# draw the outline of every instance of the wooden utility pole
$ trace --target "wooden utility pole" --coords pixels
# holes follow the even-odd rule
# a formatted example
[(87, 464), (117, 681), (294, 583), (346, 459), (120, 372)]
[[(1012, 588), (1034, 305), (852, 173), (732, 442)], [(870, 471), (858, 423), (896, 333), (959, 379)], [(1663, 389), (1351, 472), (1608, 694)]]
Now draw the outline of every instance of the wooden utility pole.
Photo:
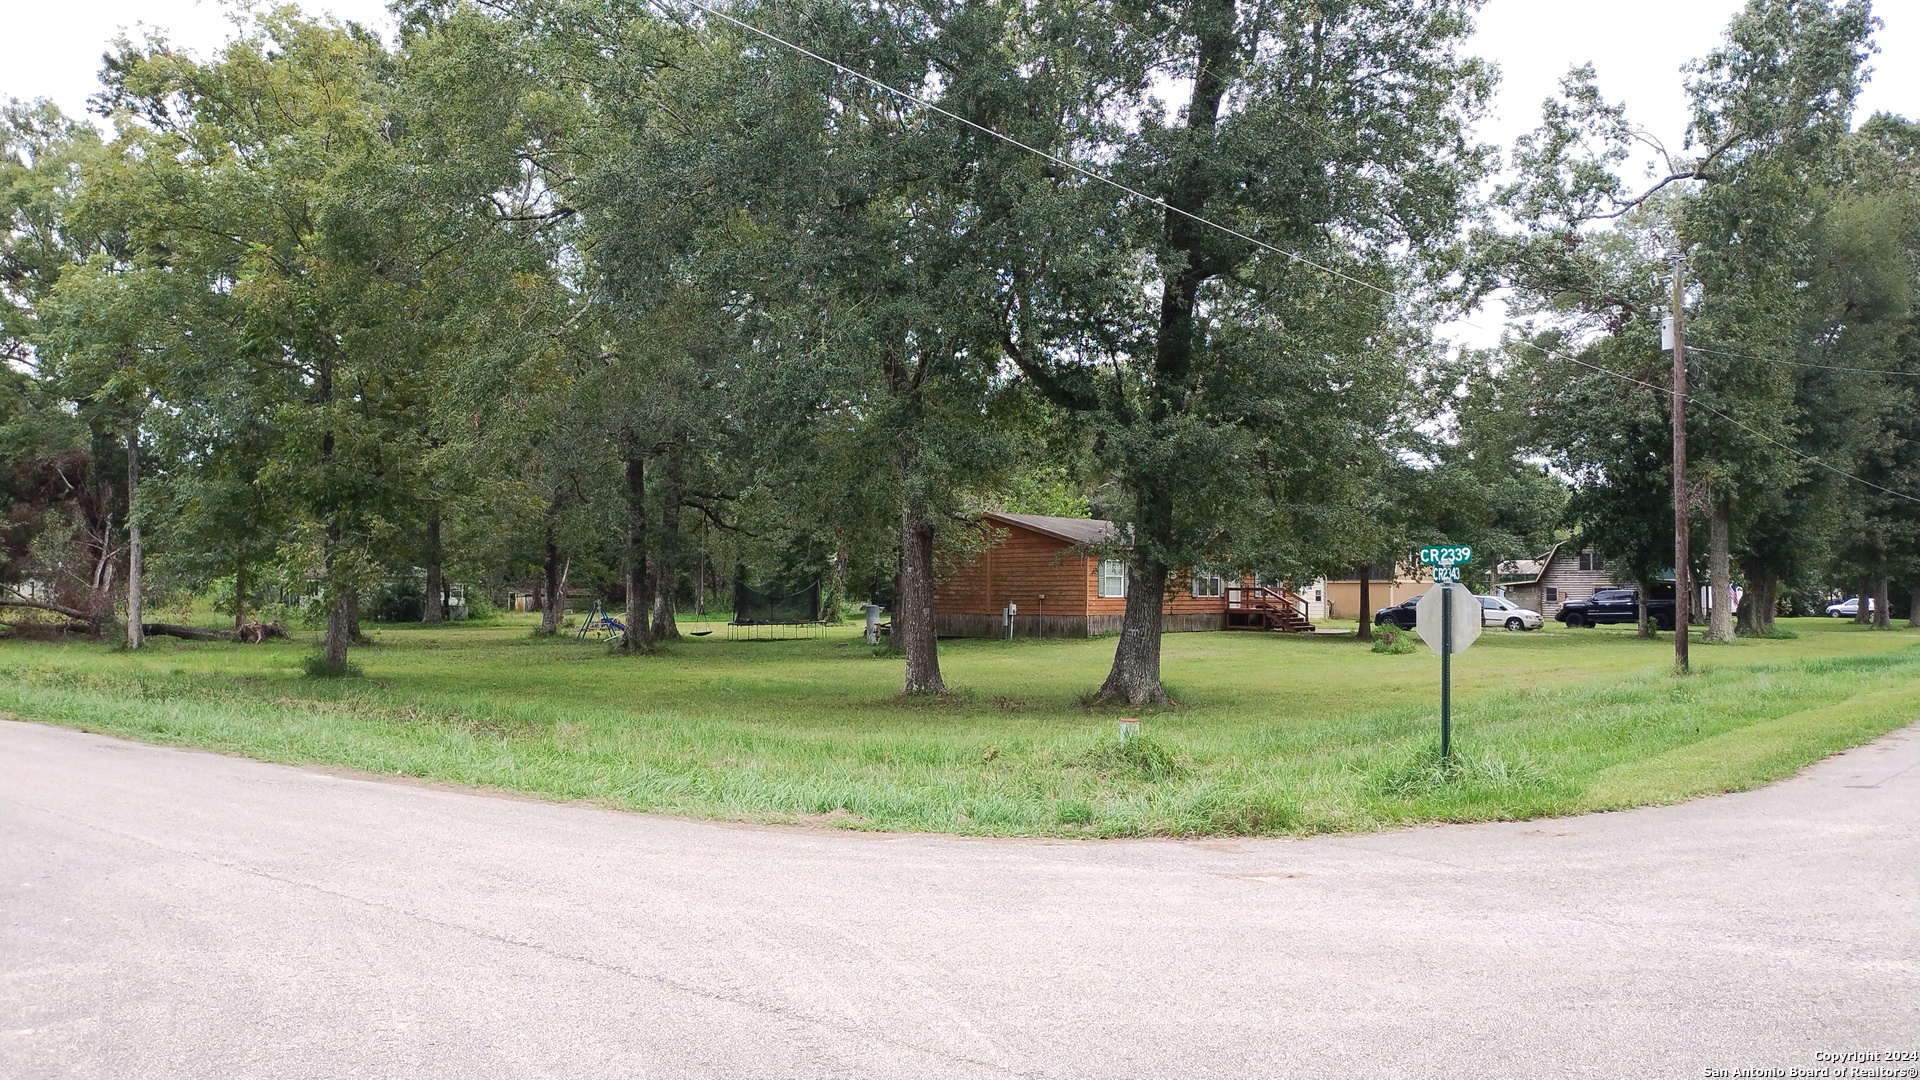
[(127, 517), (129, 540), (128, 590), (127, 596), (128, 616), (126, 636), (127, 647), (131, 649), (143, 648), (145, 641), (143, 614), (144, 565), (142, 540), (138, 510), (138, 491), (140, 479), (139, 438), (139, 423), (137, 419), (127, 439), (126, 453), (127, 473)]
[(1671, 307), (1673, 368), (1672, 381), (1673, 502), (1675, 539), (1674, 560), (1675, 590), (1674, 638), (1675, 668), (1679, 674), (1689, 671), (1688, 645), (1691, 608), (1691, 591), (1686, 430), (1687, 371), (1685, 357), (1683, 314), (1684, 290), (1684, 257), (1676, 256), (1674, 260)]

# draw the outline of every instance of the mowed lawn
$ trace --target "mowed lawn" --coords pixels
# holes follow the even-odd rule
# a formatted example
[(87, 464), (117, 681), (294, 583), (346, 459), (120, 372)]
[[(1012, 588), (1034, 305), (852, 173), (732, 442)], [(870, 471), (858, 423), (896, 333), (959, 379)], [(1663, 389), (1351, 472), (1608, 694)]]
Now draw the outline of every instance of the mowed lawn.
[(1141, 713), (1144, 737), (1124, 743), (1115, 734), (1120, 712), (1080, 704), (1106, 673), (1114, 641), (945, 641), (942, 670), (957, 693), (947, 702), (901, 701), (901, 661), (862, 645), (857, 628), (831, 629), (818, 641), (728, 642), (720, 632), (641, 659), (610, 655), (603, 645), (532, 637), (530, 617), (510, 617), (490, 626), (374, 628), (376, 643), (353, 654), (365, 677), (327, 680), (302, 675), (315, 635), (262, 647), (159, 639), (139, 654), (101, 645), (0, 642), (0, 715), (283, 762), (323, 764), (642, 810), (751, 821), (995, 835), (1131, 836), (1359, 831), (1426, 821), (1509, 819), (1639, 805), (1757, 786), (1920, 718), (1920, 631), (1873, 632), (1838, 620), (1783, 620), (1798, 637), (1694, 648), (1695, 675), (1670, 676), (1671, 640), (1639, 641), (1629, 628), (1486, 633), (1455, 665), (1455, 764), (1438, 762), (1438, 659), (1428, 652), (1382, 655), (1347, 638), (1220, 633), (1168, 635), (1164, 671), (1178, 707)]

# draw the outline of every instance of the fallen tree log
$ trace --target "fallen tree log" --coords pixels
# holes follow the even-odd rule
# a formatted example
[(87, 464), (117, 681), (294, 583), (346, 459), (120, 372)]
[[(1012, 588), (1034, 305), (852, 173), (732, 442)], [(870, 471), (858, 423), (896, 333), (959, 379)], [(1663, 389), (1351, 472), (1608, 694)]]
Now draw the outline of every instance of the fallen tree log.
[(0, 628), (5, 628), (13, 633), (28, 636), (75, 633), (91, 635), (97, 630), (92, 624), (77, 620), (64, 623), (37, 621), (12, 621), (0, 620)]
[(95, 621), (94, 617), (87, 612), (54, 603), (31, 600), (15, 596), (0, 596), (0, 607), (10, 607), (44, 611), (64, 616), (77, 622), (84, 622), (92, 625)]
[(238, 640), (244, 643), (259, 644), (270, 638), (291, 638), (284, 625), (275, 620), (267, 622), (248, 622), (238, 630)]
[(144, 633), (149, 636), (169, 636), (193, 640), (209, 640), (236, 641), (236, 635), (233, 631), (219, 630), (166, 623), (142, 623)]
[(213, 640), (257, 644), (271, 638), (289, 638), (289, 633), (280, 622), (248, 622), (237, 631), (195, 627), (165, 623), (142, 623), (146, 635), (169, 636), (192, 640)]

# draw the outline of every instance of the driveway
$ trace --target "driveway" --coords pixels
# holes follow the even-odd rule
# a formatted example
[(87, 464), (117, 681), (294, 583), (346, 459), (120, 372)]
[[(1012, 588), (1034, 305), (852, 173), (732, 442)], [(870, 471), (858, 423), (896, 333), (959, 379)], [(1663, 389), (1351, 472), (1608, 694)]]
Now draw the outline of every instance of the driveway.
[(1762, 791), (1628, 813), (1306, 840), (1082, 842), (999, 841), (728, 826), (529, 801), (141, 745), (57, 728), (0, 721), (0, 1076), (37, 1077), (554, 1077), (1700, 1077), (1707, 1069), (1816, 1068), (1819, 1052), (1913, 1049), (1920, 1020), (1920, 730), (1913, 726)]

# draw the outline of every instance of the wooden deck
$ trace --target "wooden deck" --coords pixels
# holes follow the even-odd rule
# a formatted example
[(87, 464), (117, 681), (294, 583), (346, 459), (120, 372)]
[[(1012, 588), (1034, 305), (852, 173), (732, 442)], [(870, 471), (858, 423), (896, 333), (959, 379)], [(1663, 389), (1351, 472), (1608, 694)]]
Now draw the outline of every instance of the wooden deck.
[(1227, 588), (1226, 629), (1233, 630), (1311, 633), (1316, 629), (1307, 616), (1307, 600), (1287, 589), (1261, 585), (1232, 585)]

